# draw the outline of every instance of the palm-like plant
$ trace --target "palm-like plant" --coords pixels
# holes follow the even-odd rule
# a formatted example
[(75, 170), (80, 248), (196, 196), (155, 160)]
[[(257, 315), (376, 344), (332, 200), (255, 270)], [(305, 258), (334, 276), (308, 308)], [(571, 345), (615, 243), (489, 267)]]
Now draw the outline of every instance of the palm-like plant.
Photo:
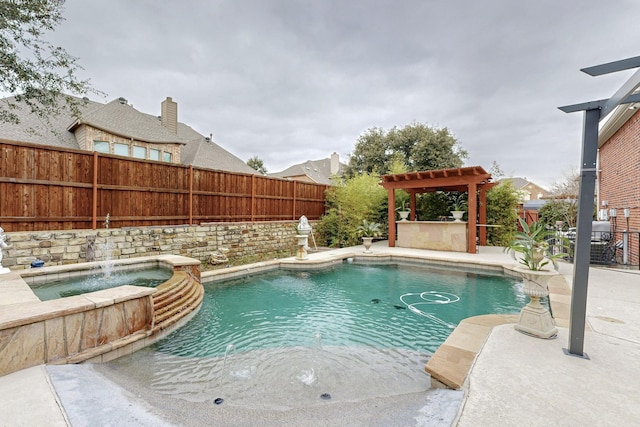
[[(539, 271), (551, 261), (556, 271), (558, 267), (557, 260), (566, 257), (568, 253), (563, 253), (551, 254), (550, 249), (549, 241), (556, 238), (562, 248), (567, 246), (563, 237), (557, 236), (553, 230), (548, 229), (544, 223), (538, 222), (533, 222), (530, 226), (523, 220), (520, 217), (519, 220), (522, 230), (517, 232), (514, 239), (509, 245), (505, 247), (505, 251), (511, 253), (513, 257), (530, 270), (535, 271)], [(518, 259), (516, 256), (517, 253), (522, 255)]]
[(467, 201), (464, 193), (461, 193), (456, 196), (452, 196), (451, 199), (451, 203), (450, 207), (451, 211), (466, 211), (467, 209)]
[(361, 223), (356, 229), (359, 235), (363, 237), (379, 237), (382, 231), (380, 223), (370, 222), (365, 219)]

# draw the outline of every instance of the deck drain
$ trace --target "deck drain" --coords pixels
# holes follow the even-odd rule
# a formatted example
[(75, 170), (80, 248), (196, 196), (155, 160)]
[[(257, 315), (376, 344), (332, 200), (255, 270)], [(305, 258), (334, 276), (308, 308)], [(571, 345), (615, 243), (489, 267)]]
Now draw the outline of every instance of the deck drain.
[(219, 397), (220, 398), (216, 398), (214, 401), (215, 404), (218, 405), (222, 404), (224, 401), (224, 399)]
[(329, 400), (331, 399), (331, 395), (328, 393), (324, 393), (320, 395), (321, 399), (325, 400)]

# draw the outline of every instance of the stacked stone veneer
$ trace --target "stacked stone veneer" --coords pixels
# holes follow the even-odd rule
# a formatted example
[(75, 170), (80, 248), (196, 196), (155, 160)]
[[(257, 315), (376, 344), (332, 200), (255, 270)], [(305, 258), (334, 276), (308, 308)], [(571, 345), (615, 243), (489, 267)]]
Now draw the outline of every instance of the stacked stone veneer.
[[(60, 265), (105, 259), (105, 246), (109, 241), (111, 259), (122, 259), (163, 254), (180, 255), (206, 261), (213, 252), (222, 248), (229, 249), (227, 256), (230, 262), (244, 259), (251, 261), (268, 256), (289, 256), (295, 253), (297, 241), (295, 238), (297, 221), (282, 221), (280, 222), (248, 223), (220, 223), (192, 226), (142, 227), (115, 229), (19, 232), (6, 233), (11, 248), (4, 251), (3, 266), (12, 269), (29, 268), (33, 260), (40, 259), (47, 265)], [(95, 239), (95, 243), (91, 245), (91, 239)], [(93, 251), (94, 259), (90, 259)]]

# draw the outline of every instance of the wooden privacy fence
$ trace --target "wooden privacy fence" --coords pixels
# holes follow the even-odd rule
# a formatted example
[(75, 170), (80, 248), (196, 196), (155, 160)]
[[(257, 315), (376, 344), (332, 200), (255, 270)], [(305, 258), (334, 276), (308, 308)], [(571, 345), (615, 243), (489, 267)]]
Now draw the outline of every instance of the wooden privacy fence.
[(173, 225), (191, 225), (209, 222), (244, 222), (294, 220), (304, 215), (313, 220), (320, 218), (325, 209), (325, 191), (328, 186), (260, 176), (197, 168), (190, 166), (134, 159), (100, 153), (14, 142), (0, 141), (0, 225), (7, 231), (26, 231), (101, 228), (108, 213), (110, 217), (110, 226), (116, 228), (134, 226)]

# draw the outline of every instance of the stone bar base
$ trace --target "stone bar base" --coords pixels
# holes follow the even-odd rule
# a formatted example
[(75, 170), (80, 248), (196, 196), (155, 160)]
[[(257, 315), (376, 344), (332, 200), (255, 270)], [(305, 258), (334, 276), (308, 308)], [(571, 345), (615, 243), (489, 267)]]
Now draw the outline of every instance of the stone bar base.
[(400, 221), (396, 223), (398, 232), (397, 246), (405, 248), (428, 249), (442, 251), (467, 252), (468, 247), (467, 240), (467, 222), (427, 221)]

